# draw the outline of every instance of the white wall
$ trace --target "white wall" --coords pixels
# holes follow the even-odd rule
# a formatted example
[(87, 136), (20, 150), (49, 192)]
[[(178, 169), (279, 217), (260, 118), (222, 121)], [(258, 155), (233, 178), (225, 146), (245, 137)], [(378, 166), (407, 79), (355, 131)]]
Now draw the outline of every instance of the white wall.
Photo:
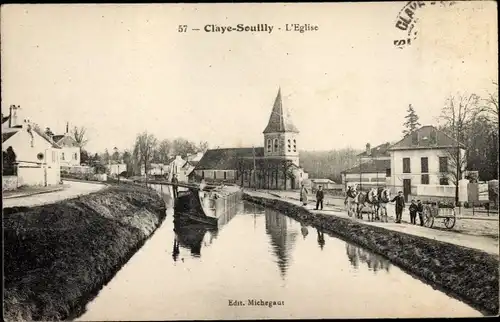
[[(449, 157), (448, 168), (451, 172), (454, 168), (450, 162), (450, 157), (446, 150), (442, 149), (420, 149), (418, 150), (391, 151), (391, 172), (392, 180), (391, 185), (396, 186), (403, 186), (403, 179), (410, 179), (412, 186), (419, 184), (421, 184), (421, 175), (423, 174), (421, 171), (421, 157), (428, 157), (428, 167), (429, 181), (429, 185), (439, 185), (442, 176), (439, 171), (439, 157)], [(410, 173), (403, 173), (403, 158), (410, 158)], [(449, 185), (453, 185), (451, 176), (449, 176)], [(462, 155), (464, 155), (465, 151), (461, 150)]]
[(60, 151), (60, 161), (61, 165), (66, 166), (71, 166), (80, 165), (80, 148), (76, 147), (62, 147)]
[[(56, 185), (60, 183), (60, 168), (59, 157), (60, 149), (53, 148), (51, 143), (46, 140), (33, 131), (33, 137), (27, 133), (25, 128), (22, 128), (14, 135), (2, 144), (2, 148), (4, 151), (11, 145), (16, 155), (16, 161), (19, 162), (18, 171), (18, 186), (26, 185), (33, 186), (44, 186), (46, 181), (47, 185)], [(39, 160), (37, 156), (40, 152), (44, 155), (43, 159)]]

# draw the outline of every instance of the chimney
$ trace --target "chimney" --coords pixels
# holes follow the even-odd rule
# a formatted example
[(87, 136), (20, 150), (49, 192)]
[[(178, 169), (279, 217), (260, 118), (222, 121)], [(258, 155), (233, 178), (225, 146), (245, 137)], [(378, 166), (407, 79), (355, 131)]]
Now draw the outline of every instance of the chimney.
[(370, 143), (367, 143), (366, 146), (366, 153), (367, 155), (371, 155), (371, 147)]

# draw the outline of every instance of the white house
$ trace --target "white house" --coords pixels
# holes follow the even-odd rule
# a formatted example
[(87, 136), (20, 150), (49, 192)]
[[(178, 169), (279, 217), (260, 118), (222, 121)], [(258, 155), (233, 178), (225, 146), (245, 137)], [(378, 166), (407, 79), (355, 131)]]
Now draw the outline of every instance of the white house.
[(346, 170), (342, 171), (342, 182), (344, 190), (349, 185), (357, 185), (363, 189), (363, 187), (369, 188), (373, 187), (386, 186), (390, 184), (389, 179), (391, 172), (390, 154), (388, 150), (390, 146), (389, 142), (377, 146), (372, 149), (370, 143), (366, 143), (366, 150), (357, 156), (359, 161), (357, 165)]
[[(433, 126), (423, 126), (390, 147), (389, 150), (391, 157), (391, 168), (390, 185), (394, 192), (399, 190), (403, 191), (405, 198), (409, 199), (409, 196), (424, 199), (449, 199), (453, 200), (455, 196), (456, 166), (456, 159), (465, 160), (465, 146)], [(456, 151), (460, 152), (460, 159), (455, 156), (458, 155)]]
[(41, 130), (39, 126), (28, 121), (18, 122), (17, 111), (14, 110), (8, 117), (2, 117), (2, 151), (5, 153), (11, 147), (16, 155), (17, 171), (17, 176), (3, 176), (4, 189), (15, 189), (21, 186), (48, 186), (61, 184), (60, 171), (59, 155), (61, 148), (56, 144)]
[(106, 165), (105, 164), (106, 172), (107, 174), (111, 176), (117, 176), (122, 173), (122, 172), (127, 171), (127, 165), (124, 163), (112, 163), (112, 162)]
[(333, 189), (337, 187), (338, 185), (333, 181), (329, 179), (325, 178), (321, 178), (319, 179), (310, 179), (311, 183), (312, 189), (316, 190), (321, 186), (324, 190)]
[(75, 139), (69, 134), (68, 129), (68, 125), (65, 134), (61, 135), (54, 135), (52, 138), (57, 145), (61, 147), (60, 160), (61, 166), (71, 167), (74, 166), (79, 166), (81, 161), (80, 157), (81, 151), (79, 146)]

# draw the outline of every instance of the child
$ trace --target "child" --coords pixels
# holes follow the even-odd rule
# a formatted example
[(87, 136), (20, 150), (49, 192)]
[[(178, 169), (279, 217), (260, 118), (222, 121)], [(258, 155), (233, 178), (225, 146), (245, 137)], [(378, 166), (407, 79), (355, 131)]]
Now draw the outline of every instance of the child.
[(413, 201), (412, 199), (411, 204), (409, 207), (410, 216), (411, 224), (416, 224), (416, 217), (418, 209), (418, 207), (414, 199)]

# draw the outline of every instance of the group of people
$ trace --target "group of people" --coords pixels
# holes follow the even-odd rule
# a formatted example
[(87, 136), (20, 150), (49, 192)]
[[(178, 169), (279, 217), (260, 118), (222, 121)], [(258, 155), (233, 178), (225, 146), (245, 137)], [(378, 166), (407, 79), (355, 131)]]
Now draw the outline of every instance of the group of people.
[[(411, 203), (409, 207), (410, 221), (411, 224), (416, 224), (416, 218), (418, 213), (419, 218), (419, 222), (420, 226), (424, 226), (424, 222), (423, 211), (424, 211), (422, 202), (419, 200), (412, 199)], [(395, 223), (401, 223), (402, 215), (403, 211), (405, 208), (405, 199), (402, 191), (399, 191), (397, 195), (390, 201), (395, 203), (395, 210), (396, 216)]]
[[(416, 219), (418, 214), (420, 227), (424, 225), (424, 220), (423, 213), (424, 209), (421, 200), (415, 200), (413, 199), (409, 207), (410, 221), (411, 224), (416, 224)], [(396, 213), (395, 223), (401, 223), (403, 210), (405, 209), (405, 198), (402, 191), (399, 191), (397, 195), (389, 201), (395, 203), (395, 215)], [(323, 210), (324, 192), (322, 186), (319, 186), (316, 195), (316, 203), (315, 210)], [(303, 183), (300, 193), (300, 201), (305, 207), (308, 202), (308, 191), (307, 187)]]

